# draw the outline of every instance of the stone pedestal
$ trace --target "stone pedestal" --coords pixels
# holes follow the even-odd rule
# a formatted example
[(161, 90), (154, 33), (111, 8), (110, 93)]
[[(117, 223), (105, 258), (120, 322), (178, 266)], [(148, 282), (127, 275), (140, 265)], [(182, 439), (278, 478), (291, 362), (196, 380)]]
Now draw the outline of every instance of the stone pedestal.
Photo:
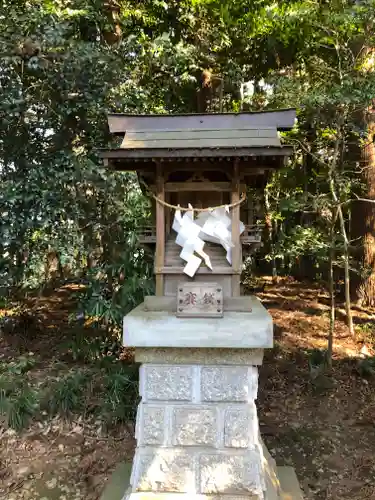
[[(136, 433), (137, 445), (130, 482), (131, 486), (123, 499), (130, 500), (171, 500), (183, 498), (194, 500), (279, 500), (279, 488), (274, 461), (270, 458), (260, 438), (256, 406), (258, 383), (258, 368), (263, 358), (263, 347), (255, 349), (249, 345), (249, 338), (256, 338), (256, 331), (252, 331), (253, 320), (265, 347), (272, 343), (272, 322), (269, 315), (259, 302), (253, 301), (252, 311), (231, 312), (218, 319), (178, 319), (169, 311), (146, 311), (144, 305), (125, 319), (124, 326), (125, 344), (141, 344), (141, 349), (136, 345), (136, 361), (141, 362), (140, 377), (140, 389), (141, 401), (137, 412)], [(191, 327), (194, 340), (200, 337), (203, 344), (212, 347), (182, 346), (180, 331), (188, 332)], [(232, 334), (218, 338), (218, 329), (223, 329)], [(151, 339), (151, 345), (157, 344), (162, 347), (145, 347), (148, 335)], [(246, 338), (245, 347), (241, 347), (240, 338)], [(165, 325), (164, 334), (161, 327), (163, 313)], [(174, 331), (169, 330), (171, 321), (174, 325)], [(253, 343), (258, 347), (260, 342), (257, 338)], [(237, 313), (238, 321), (232, 321)], [(188, 340), (185, 332), (185, 345)], [(225, 342), (232, 345), (222, 346)]]

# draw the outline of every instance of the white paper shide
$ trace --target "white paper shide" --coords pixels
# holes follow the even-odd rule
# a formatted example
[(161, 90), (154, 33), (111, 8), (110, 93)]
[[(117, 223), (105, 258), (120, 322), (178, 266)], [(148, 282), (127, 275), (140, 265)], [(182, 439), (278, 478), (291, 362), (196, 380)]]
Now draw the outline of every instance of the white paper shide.
[[(179, 256), (186, 262), (184, 273), (193, 278), (203, 260), (207, 267), (212, 270), (211, 260), (204, 250), (205, 242), (209, 242), (222, 245), (226, 252), (227, 261), (231, 264), (231, 248), (234, 246), (232, 240), (232, 220), (230, 216), (229, 207), (224, 207), (198, 213), (195, 219), (193, 207), (189, 205), (189, 210), (182, 215), (180, 210), (176, 210), (172, 227), (177, 234), (176, 243), (183, 248)], [(240, 235), (245, 230), (244, 224), (240, 221)]]

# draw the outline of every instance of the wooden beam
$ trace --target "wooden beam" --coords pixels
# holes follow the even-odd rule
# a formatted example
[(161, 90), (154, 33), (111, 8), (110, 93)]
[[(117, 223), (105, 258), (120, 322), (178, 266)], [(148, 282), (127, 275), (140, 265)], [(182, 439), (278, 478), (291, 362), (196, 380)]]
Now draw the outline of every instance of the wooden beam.
[(221, 162), (219, 166), (217, 158), (212, 161), (206, 159), (202, 159), (198, 166), (193, 167), (189, 162), (185, 161), (173, 162), (164, 167), (165, 171), (169, 173), (176, 171), (192, 171), (195, 167), (201, 171), (215, 171), (215, 172), (219, 171), (227, 174), (231, 172), (231, 168), (232, 162), (230, 161)]
[[(241, 253), (240, 230), (240, 205), (238, 205), (232, 209), (232, 241), (234, 245), (232, 249), (232, 266), (233, 270), (236, 274), (232, 277), (232, 296), (240, 296), (240, 277), (239, 275), (241, 271)], [(235, 160), (233, 167), (232, 190), (231, 199), (231, 203), (237, 203), (240, 198), (240, 178), (238, 161)]]
[(203, 181), (201, 182), (169, 182), (165, 184), (165, 191), (168, 192), (182, 192), (180, 191), (196, 192), (213, 191), (217, 192), (227, 191), (231, 191), (231, 183), (227, 182), (207, 182)]
[[(196, 148), (198, 147), (184, 148), (181, 147), (172, 149), (167, 147), (163, 148), (135, 149), (126, 149), (98, 150), (98, 154), (102, 158), (128, 159), (132, 160), (136, 158), (162, 159), (171, 161), (177, 158), (191, 158), (195, 161), (200, 158), (232, 158), (248, 156), (248, 157), (267, 156), (290, 156), (294, 151), (293, 147), (283, 145), (279, 147), (239, 147), (235, 148), (229, 147), (222, 147), (214, 148), (208, 147)], [(130, 170), (137, 170), (137, 168), (133, 168)]]
[[(165, 252), (165, 208), (163, 204), (156, 201), (156, 242), (155, 263), (156, 285), (156, 296), (164, 296), (164, 278), (163, 274), (160, 274), (160, 269), (164, 268)], [(163, 202), (165, 198), (164, 181), (163, 173), (161, 164), (158, 161), (157, 166), (157, 176), (156, 180), (157, 186), (157, 197)]]
[[(226, 192), (232, 192), (232, 183), (220, 182), (173, 182), (165, 184), (165, 193), (178, 192), (217, 192), (221, 193)], [(150, 183), (149, 188), (152, 192), (156, 192), (156, 186)], [(240, 184), (240, 191), (246, 191), (246, 184)]]
[[(239, 274), (234, 271), (232, 267), (224, 267), (214, 266), (212, 271), (211, 269), (205, 267), (201, 267), (197, 270), (196, 274), (201, 275), (201, 274), (216, 275), (228, 275)], [(161, 268), (158, 272), (158, 274), (168, 274), (175, 275), (173, 274), (182, 275), (183, 273), (183, 269), (185, 264), (181, 266), (170, 266)], [(186, 277), (187, 281), (188, 279), (187, 275)]]
[(266, 137), (248, 138), (239, 137), (235, 139), (225, 138), (219, 138), (215, 139), (211, 138), (191, 139), (178, 138), (172, 139), (158, 139), (145, 141), (139, 140), (128, 140), (126, 134), (124, 142), (121, 144), (121, 148), (126, 149), (140, 149), (169, 148), (173, 149), (180, 148), (193, 148), (197, 147), (202, 148), (223, 148), (254, 147), (280, 147), (281, 143), (275, 131), (275, 138)]

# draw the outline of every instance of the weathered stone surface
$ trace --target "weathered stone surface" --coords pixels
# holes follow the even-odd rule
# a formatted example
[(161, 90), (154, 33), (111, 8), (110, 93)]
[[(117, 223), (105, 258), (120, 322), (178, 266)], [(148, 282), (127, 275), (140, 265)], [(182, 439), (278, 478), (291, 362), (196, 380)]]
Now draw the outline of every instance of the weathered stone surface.
[[(226, 496), (218, 495), (207, 495), (187, 493), (188, 494), (180, 493), (158, 493), (157, 496), (153, 493), (149, 492), (128, 492), (122, 500), (264, 500), (264, 496), (256, 495), (224, 495)], [(282, 500), (292, 500), (289, 496)], [(268, 496), (266, 500), (275, 500), (273, 499), (268, 499)], [(281, 500), (279, 498), (276, 500)]]
[(224, 422), (224, 441), (225, 447), (238, 448), (247, 448), (255, 444), (258, 430), (256, 410), (254, 404), (249, 403), (244, 409), (232, 408), (225, 411)]
[(244, 349), (198, 348), (135, 348), (135, 361), (139, 363), (181, 364), (219, 365), (253, 365), (255, 366), (262, 365), (264, 349)]
[[(226, 496), (218, 495), (206, 495), (187, 493), (188, 494), (180, 493), (158, 493), (157, 496), (151, 492), (137, 492), (129, 493), (122, 500), (263, 500), (265, 496), (255, 495), (224, 495)], [(291, 500), (290, 497), (284, 499), (287, 500)]]
[(203, 401), (220, 402), (220, 401), (247, 402), (256, 399), (257, 393), (257, 387), (258, 373), (255, 367), (238, 367), (231, 366), (209, 367), (202, 367), (201, 380), (201, 396)]
[(143, 453), (138, 456), (138, 462), (136, 466), (135, 483), (132, 488), (136, 491), (169, 492), (178, 492), (182, 493), (191, 492), (195, 492), (195, 472), (193, 456), (180, 450), (162, 449), (160, 448), (153, 453)]
[(260, 475), (260, 456), (255, 452), (249, 452), (242, 455), (207, 454), (200, 456), (200, 492), (206, 494), (244, 494), (260, 495), (262, 499), (263, 492)]
[(217, 410), (214, 408), (192, 408), (188, 406), (174, 409), (174, 414), (172, 431), (174, 439), (173, 445), (188, 446), (207, 446), (212, 447), (216, 445), (217, 437)]
[(141, 368), (141, 395), (145, 401), (155, 400), (160, 401), (190, 401), (192, 398), (192, 372), (193, 368), (188, 366), (167, 366), (143, 365)]
[(177, 318), (175, 312), (153, 311), (147, 311), (143, 303), (124, 317), (123, 328), (123, 341), (125, 346), (144, 347), (182, 347), (193, 348), (197, 347), (204, 348), (273, 348), (273, 325), (271, 316), (259, 301), (254, 301), (252, 312), (226, 312), (223, 318)]
[(139, 434), (138, 439), (140, 445), (162, 445), (164, 441), (165, 421), (165, 408), (161, 407), (151, 407), (144, 403), (141, 410), (141, 421), (139, 427)]

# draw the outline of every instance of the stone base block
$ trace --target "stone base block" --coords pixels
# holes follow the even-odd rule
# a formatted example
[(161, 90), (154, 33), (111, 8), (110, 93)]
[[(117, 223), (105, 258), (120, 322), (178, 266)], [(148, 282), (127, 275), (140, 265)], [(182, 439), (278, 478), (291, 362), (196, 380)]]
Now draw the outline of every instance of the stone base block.
[[(194, 500), (204, 500), (215, 499), (215, 497), (204, 495), (194, 495), (191, 497), (186, 494), (140, 493), (132, 493), (128, 486), (130, 482), (131, 463), (120, 463), (116, 468), (109, 480), (99, 500), (123, 500), (127, 499), (132, 500), (188, 500), (188, 498)], [(303, 500), (303, 496), (294, 468), (282, 466), (274, 470), (276, 477), (280, 479), (281, 493), (276, 495), (271, 483), (271, 485), (267, 487), (265, 496), (266, 500)], [(244, 496), (227, 496), (227, 500), (254, 500), (254, 497)], [(222, 500), (222, 496), (218, 498)]]
[(140, 450), (135, 460), (131, 481), (134, 492), (175, 493), (194, 495), (205, 495), (209, 497), (221, 495), (224, 500), (229, 496), (252, 496), (258, 500), (263, 500), (263, 493), (265, 488), (261, 454), (258, 449), (234, 452), (210, 449), (198, 450), (179, 448), (161, 448), (156, 450)]
[[(258, 367), (241, 364), (169, 364), (152, 362), (143, 364), (140, 371), (140, 392), (142, 399), (137, 412), (136, 432), (137, 446), (132, 469), (130, 499), (155, 498), (171, 498), (174, 494), (178, 498), (222, 500), (266, 500), (266, 489), (275, 491), (270, 500), (278, 500), (278, 484), (274, 463), (264, 450), (260, 435), (255, 401), (258, 387)], [(238, 353), (233, 353), (233, 360), (237, 359)]]
[(130, 493), (125, 496), (123, 500), (225, 500), (245, 500), (259, 500), (259, 496), (242, 496), (232, 495), (223, 497), (222, 495), (217, 496), (217, 495), (211, 496), (196, 494), (177, 494), (169, 493), (165, 494), (155, 493)]

